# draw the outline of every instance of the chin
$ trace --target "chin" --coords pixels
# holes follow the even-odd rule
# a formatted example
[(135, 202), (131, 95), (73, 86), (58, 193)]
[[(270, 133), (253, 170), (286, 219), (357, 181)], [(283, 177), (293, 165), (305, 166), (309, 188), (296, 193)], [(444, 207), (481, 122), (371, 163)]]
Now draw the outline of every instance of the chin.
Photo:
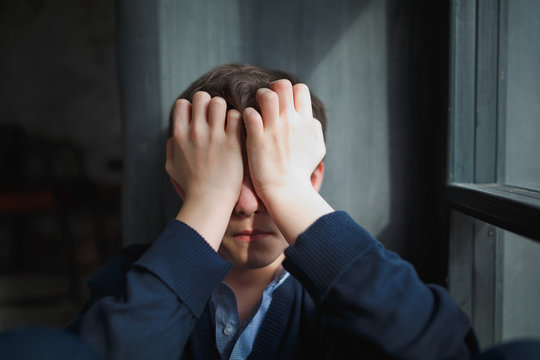
[(225, 259), (233, 263), (235, 267), (250, 269), (259, 269), (273, 264), (277, 261), (281, 262), (283, 253), (288, 245), (285, 241), (276, 241), (270, 242), (266, 241), (262, 242), (254, 242), (249, 244), (243, 243), (239, 243), (231, 239), (224, 239), (219, 250), (219, 254)]
[(263, 268), (267, 266), (272, 265), (276, 262), (282, 253), (282, 252), (276, 256), (272, 257), (264, 256), (262, 258), (254, 257), (248, 257), (247, 261), (244, 262), (241, 266), (247, 269), (258, 269)]
[(277, 261), (282, 262), (282, 257), (283, 251), (272, 254), (265, 253), (261, 254), (256, 252), (250, 252), (239, 255), (240, 254), (225, 254), (221, 252), (220, 253), (223, 258), (233, 263), (235, 267), (247, 269), (260, 269), (272, 265)]
[(261, 251), (255, 247), (251, 247), (242, 251), (228, 251), (231, 250), (221, 247), (219, 253), (225, 260), (232, 262), (235, 267), (247, 269), (259, 269), (273, 264), (277, 261), (281, 262), (284, 249), (273, 249), (273, 251)]

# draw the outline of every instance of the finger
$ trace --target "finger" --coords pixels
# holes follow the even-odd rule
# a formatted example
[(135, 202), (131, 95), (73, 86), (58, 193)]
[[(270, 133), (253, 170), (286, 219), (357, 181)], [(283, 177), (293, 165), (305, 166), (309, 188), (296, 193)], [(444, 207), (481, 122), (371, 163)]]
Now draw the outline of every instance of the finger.
[(318, 119), (314, 118), (315, 123), (316, 133), (317, 138), (321, 139), (325, 139), (324, 138), (322, 126), (322, 124)]
[(218, 130), (225, 131), (225, 121), (227, 109), (227, 104), (225, 100), (221, 97), (215, 97), (210, 100), (208, 107), (208, 123), (211, 128)]
[(290, 81), (286, 79), (282, 79), (274, 82), (270, 84), (270, 88), (277, 93), (279, 100), (279, 111), (280, 115), (286, 114), (294, 109), (293, 94), (292, 85)]
[[(262, 118), (264, 128), (271, 126), (276, 123), (279, 119), (279, 102), (278, 95), (273, 91), (266, 88), (262, 88), (256, 91), (256, 99), (261, 111), (260, 115)], [(249, 112), (250, 115), (255, 116), (250, 110)], [(256, 112), (253, 108), (252, 110)]]
[(173, 138), (169, 138), (166, 143), (166, 157), (165, 168), (167, 173), (171, 176), (173, 176), (173, 150), (174, 142)]
[(312, 118), (312, 111), (311, 98), (310, 94), (309, 89), (305, 84), (299, 83), (294, 85), (293, 90), (294, 102), (295, 110), (300, 114), (306, 117)]
[(237, 138), (239, 142), (241, 138), (242, 128), (242, 115), (239, 111), (235, 109), (232, 109), (227, 112), (227, 114), (226, 133)]
[(319, 156), (321, 161), (323, 160), (326, 154), (326, 148), (324, 139), (324, 135), (321, 122), (317, 119), (313, 119), (315, 120), (315, 134), (316, 140), (318, 143), (317, 148), (318, 148), (320, 152)]
[(192, 105), (188, 100), (184, 99), (177, 99), (173, 107), (172, 116), (172, 134), (176, 137), (180, 136), (183, 132), (188, 127), (191, 120), (191, 109)]
[(324, 144), (324, 134), (322, 126), (322, 124), (318, 119), (314, 119), (315, 121), (315, 133), (316, 139)]
[(201, 91), (197, 91), (193, 96), (191, 125), (193, 126), (199, 124), (199, 125), (206, 124), (207, 122), (208, 109), (211, 98), (207, 92)]
[(244, 110), (243, 115), (244, 124), (246, 129), (246, 135), (248, 140), (251, 138), (257, 138), (262, 135), (264, 131), (263, 120), (261, 116), (254, 108), (249, 107)]

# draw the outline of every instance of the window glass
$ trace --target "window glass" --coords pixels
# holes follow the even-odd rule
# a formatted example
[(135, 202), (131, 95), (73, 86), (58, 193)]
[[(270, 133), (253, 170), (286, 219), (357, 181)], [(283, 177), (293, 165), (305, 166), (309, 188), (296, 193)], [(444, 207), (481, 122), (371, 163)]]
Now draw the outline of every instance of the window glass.
[(508, 1), (507, 46), (506, 50), (507, 62), (506, 71), (499, 75), (506, 80), (506, 106), (504, 140), (504, 154), (503, 158), (504, 180), (506, 184), (540, 191), (540, 45), (540, 1), (534, 0), (521, 0), (517, 1)]
[(540, 242), (535, 241), (518, 235), (456, 211), (452, 211), (452, 219), (449, 270), (449, 289), (463, 311), (471, 317), (476, 334), (482, 347), (488, 347), (503, 341), (531, 338), (540, 338)]
[(540, 337), (540, 243), (522, 237), (510, 232), (502, 230), (502, 272), (501, 294), (502, 298), (501, 305), (502, 320), (501, 325), (501, 336), (503, 341), (514, 339), (519, 339), (531, 337)]

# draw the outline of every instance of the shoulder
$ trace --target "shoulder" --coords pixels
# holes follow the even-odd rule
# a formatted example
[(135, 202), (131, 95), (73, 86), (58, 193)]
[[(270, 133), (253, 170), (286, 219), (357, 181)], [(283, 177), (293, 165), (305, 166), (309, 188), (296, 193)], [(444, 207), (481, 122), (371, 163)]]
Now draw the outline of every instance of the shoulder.
[(116, 296), (121, 295), (124, 288), (126, 275), (133, 265), (151, 245), (149, 244), (134, 244), (123, 249), (120, 254), (109, 260), (96, 272), (88, 279), (88, 285), (91, 291), (93, 297), (100, 297), (108, 295)]

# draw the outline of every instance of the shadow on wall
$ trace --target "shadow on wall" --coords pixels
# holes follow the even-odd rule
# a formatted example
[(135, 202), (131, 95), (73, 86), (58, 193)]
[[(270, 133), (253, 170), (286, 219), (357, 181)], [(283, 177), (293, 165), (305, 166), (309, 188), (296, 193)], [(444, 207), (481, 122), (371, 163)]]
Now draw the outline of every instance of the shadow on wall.
[(449, 4), (442, 6), (435, 2), (424, 1), (416, 2), (405, 2), (394, 0), (389, 2), (387, 9), (387, 76), (391, 195), (390, 200), (391, 221), (379, 236), (380, 240), (414, 265), (423, 281), (446, 285), (448, 262), (447, 215), (441, 205), (442, 190), (445, 183), (445, 168), (448, 96)]

